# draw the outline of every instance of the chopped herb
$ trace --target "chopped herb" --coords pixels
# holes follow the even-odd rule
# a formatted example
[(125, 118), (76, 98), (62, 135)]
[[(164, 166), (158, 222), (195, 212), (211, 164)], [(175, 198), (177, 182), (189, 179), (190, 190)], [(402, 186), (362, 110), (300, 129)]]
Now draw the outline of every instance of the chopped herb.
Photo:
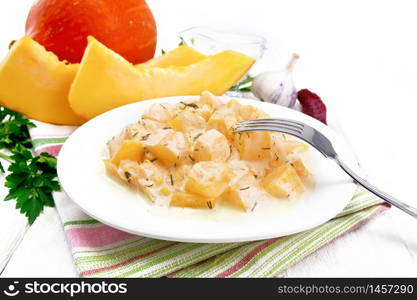
[(154, 186), (154, 184), (150, 184), (152, 185), (147, 185), (144, 187), (150, 188)]
[(178, 45), (178, 46), (182, 46), (186, 44), (183, 38), (181, 37), (180, 36), (180, 41)]
[(171, 173), (170, 175), (170, 180), (172, 187), (174, 184), (173, 177)]
[(257, 179), (258, 177), (258, 175), (254, 174), (254, 178)]
[(203, 133), (201, 133), (198, 134), (193, 138), (195, 142), (202, 134)]
[(130, 179), (132, 175), (128, 172), (124, 172), (124, 175), (127, 180), (131, 180)]
[(249, 187), (241, 188), (240, 191), (242, 191), (247, 190), (251, 188), (248, 186)]
[(18, 41), (14, 40), (13, 40), (9, 43), (8, 48), (9, 49), (11, 49), (13, 45)]
[(256, 201), (252, 209), (251, 208), (251, 212), (253, 212), (257, 205), (257, 203)]
[(200, 150), (198, 149), (194, 149), (195, 152), (198, 152)]
[(162, 128), (164, 130), (168, 130), (173, 128), (170, 127), (166, 127)]
[(164, 55), (166, 54), (166, 51), (163, 49), (161, 49), (161, 54)]
[(213, 209), (213, 206), (211, 201), (209, 201), (208, 200), (207, 205), (209, 209)]
[(187, 107), (190, 107), (194, 109), (198, 109), (199, 107), (197, 104), (193, 103), (186, 103), (181, 101), (180, 103)]
[(266, 148), (262, 148), (262, 150), (271, 150), (271, 148), (269, 147), (264, 147)]
[(135, 137), (140, 133), (138, 132), (136, 132), (131, 136)]
[(276, 161), (280, 160), (279, 159), (279, 156), (275, 153), (274, 153), (276, 157)]
[(190, 154), (189, 157), (194, 163), (195, 161), (195, 160)]
[(151, 159), (150, 162), (152, 163), (158, 160), (157, 158), (153, 158), (155, 159)]
[(166, 110), (168, 109), (162, 104), (159, 105), (162, 107)]
[(151, 134), (150, 133), (146, 135), (141, 137), (141, 141), (145, 141), (149, 138)]

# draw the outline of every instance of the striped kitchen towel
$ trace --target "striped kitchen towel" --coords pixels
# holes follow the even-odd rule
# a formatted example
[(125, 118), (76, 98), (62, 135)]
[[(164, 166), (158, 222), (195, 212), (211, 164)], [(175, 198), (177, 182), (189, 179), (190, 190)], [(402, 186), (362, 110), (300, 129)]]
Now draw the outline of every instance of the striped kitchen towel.
[[(81, 211), (62, 191), (54, 195), (57, 210), (62, 220), (69, 246), (73, 254), (75, 263), (81, 277), (159, 277), (163, 276), (176, 277), (270, 277), (277, 276), (283, 271), (341, 235), (353, 230), (390, 207), (381, 200), (359, 187), (357, 192), (348, 205), (337, 217), (322, 225), (304, 232), (284, 237), (261, 241), (241, 243), (209, 244), (183, 243), (158, 240), (137, 236), (117, 230), (92, 219)], [(31, 134), (36, 153), (47, 152), (57, 157), (60, 149), (67, 137), (77, 128), (73, 127), (52, 125), (34, 121), (38, 127), (31, 129)]]

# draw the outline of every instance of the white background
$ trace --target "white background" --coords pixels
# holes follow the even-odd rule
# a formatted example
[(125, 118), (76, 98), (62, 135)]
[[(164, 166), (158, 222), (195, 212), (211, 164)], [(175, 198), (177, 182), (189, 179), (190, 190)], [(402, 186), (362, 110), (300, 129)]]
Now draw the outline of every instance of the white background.
[[(172, 49), (178, 42), (177, 33), (186, 28), (197, 25), (205, 25), (263, 35), (268, 39), (268, 52), (258, 69), (280, 69), (293, 51), (302, 55), (294, 74), (297, 88), (308, 88), (318, 93), (338, 114), (338, 119), (349, 139), (371, 181), (402, 200), (417, 206), (415, 187), (417, 183), (416, 123), (417, 99), (417, 1), (406, 0), (398, 1), (331, 1), (317, 0), (313, 1), (231, 0), (174, 0), (148, 0), (157, 21), (159, 33), (159, 48)], [(338, 240), (309, 257), (282, 275), (291, 276), (417, 276), (417, 220), (392, 208), (389, 212), (356, 231)], [(0, 272), (4, 269), (2, 276), (76, 276), (71, 256), (66, 245), (59, 218), (54, 210), (50, 208), (29, 230), (24, 218), (15, 211), (13, 203), (0, 202)], [(0, 1), (0, 55), (4, 56), (10, 41), (23, 35), (26, 16), (32, 0)]]

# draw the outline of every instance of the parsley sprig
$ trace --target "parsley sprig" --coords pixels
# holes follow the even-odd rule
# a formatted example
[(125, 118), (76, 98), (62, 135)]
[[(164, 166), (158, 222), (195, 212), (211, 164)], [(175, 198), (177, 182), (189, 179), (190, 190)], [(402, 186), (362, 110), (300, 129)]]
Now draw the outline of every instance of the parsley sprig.
[(29, 133), (29, 129), (36, 126), (29, 120), (20, 114), (14, 111), (8, 109), (0, 105), (0, 149), (6, 149), (10, 150), (18, 144), (22, 145), (27, 148), (31, 148), (32, 145)]
[[(29, 133), (29, 128), (36, 127), (33, 123), (22, 115), (4, 107), (0, 106), (0, 149), (3, 150), (0, 154), (0, 158), (10, 162), (8, 169), (9, 173), (6, 177), (5, 185), (9, 190), (9, 194), (5, 197), (4, 201), (16, 200), (16, 208), (27, 217), (30, 224), (32, 224), (44, 209), (45, 206), (54, 207), (54, 201), (51, 193), (60, 190), (60, 186), (57, 180), (56, 165), (56, 158), (44, 152), (38, 156), (34, 156), (32, 152), (32, 144)], [(0, 161), (0, 171), (4, 173), (5, 171), (3, 166)]]

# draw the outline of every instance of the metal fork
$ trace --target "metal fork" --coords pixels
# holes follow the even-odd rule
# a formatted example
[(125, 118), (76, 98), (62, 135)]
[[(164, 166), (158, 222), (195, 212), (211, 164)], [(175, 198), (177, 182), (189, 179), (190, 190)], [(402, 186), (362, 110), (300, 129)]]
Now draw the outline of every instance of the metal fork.
[(327, 158), (334, 160), (352, 179), (366, 189), (392, 205), (402, 210), (417, 219), (417, 209), (410, 206), (398, 200), (392, 196), (380, 190), (358, 175), (342, 161), (341, 161), (329, 139), (315, 129), (306, 124), (293, 120), (273, 118), (264, 118), (262, 119), (251, 120), (238, 123), (234, 129), (235, 133), (249, 132), (254, 131), (271, 131), (280, 132), (292, 135), (301, 139), (313, 146)]

